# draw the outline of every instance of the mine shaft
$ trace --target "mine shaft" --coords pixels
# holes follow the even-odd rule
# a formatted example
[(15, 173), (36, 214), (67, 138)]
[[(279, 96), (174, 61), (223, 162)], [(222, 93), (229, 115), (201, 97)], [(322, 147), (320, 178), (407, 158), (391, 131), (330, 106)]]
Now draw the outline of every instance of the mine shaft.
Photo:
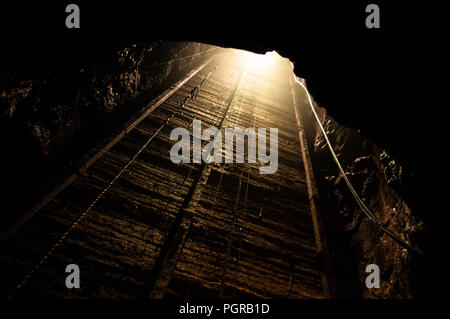
[[(30, 248), (35, 256), (49, 256), (24, 285), (22, 293), (39, 290), (43, 296), (50, 293), (54, 296), (58, 289), (58, 282), (47, 285), (48, 278), (57, 276), (59, 269), (69, 258), (90, 269), (83, 274), (84, 281), (112, 283), (99, 288), (94, 285), (75, 291), (78, 296), (99, 297), (129, 297), (134, 294), (156, 298), (168, 296), (185, 297), (265, 297), (318, 298), (330, 296), (330, 276), (318, 259), (326, 240), (319, 233), (317, 211), (312, 211), (307, 189), (316, 185), (307, 180), (294, 109), (302, 99), (292, 94), (293, 71), (288, 60), (277, 56), (270, 58), (240, 51), (226, 51), (218, 57), (209, 60), (192, 72), (167, 95), (149, 105), (149, 112), (126, 128), (127, 133), (104, 150), (102, 155), (79, 176), (39, 209), (36, 216), (18, 230), (10, 249), (23, 256), (22, 263), (30, 258)], [(171, 131), (176, 127), (189, 128), (193, 120), (201, 120), (206, 127), (231, 128), (278, 127), (279, 162), (276, 174), (260, 175), (258, 163), (173, 164), (169, 156)], [(31, 232), (40, 240), (31, 246), (20, 237)], [(137, 153), (144, 144), (146, 148), (128, 165), (131, 156)], [(51, 254), (47, 251), (50, 243), (59, 243)], [(51, 232), (41, 225), (51, 225)], [(57, 293), (66, 294), (65, 288)]]
[[(390, 154), (357, 131), (339, 124), (307, 94), (307, 81), (294, 74), (293, 63), (276, 52), (257, 53), (190, 42), (159, 42), (148, 45), (133, 45), (117, 51), (114, 58), (96, 66), (85, 66), (52, 73), (45, 79), (22, 81), (17, 88), (5, 89), (0, 102), (9, 104), (8, 127), (18, 132), (26, 127), (23, 139), (33, 147), (21, 148), (26, 143), (13, 143), (14, 155), (8, 165), (11, 184), (4, 202), (6, 214), (1, 230), (1, 294), (2, 298), (99, 299), (279, 298), (296, 299), (362, 298), (409, 298), (413, 295), (409, 268), (420, 260), (409, 247), (422, 226), (396, 188), (402, 169)], [(327, 149), (320, 126), (331, 140), (338, 160), (362, 197), (353, 198)], [(366, 290), (367, 264), (380, 266), (384, 283), (379, 290)], [(68, 289), (67, 274), (74, 267), (81, 272), (81, 281), (75, 289)], [(174, 130), (188, 135), (186, 147), (171, 151), (180, 140)], [(247, 133), (232, 137), (231, 152), (226, 143), (227, 130)], [(359, 209), (363, 201), (374, 214), (375, 223)], [(383, 230), (383, 226), (399, 237), (397, 242)], [(64, 80), (77, 89), (63, 91)], [(71, 98), (52, 96), (61, 90)], [(201, 136), (208, 128), (213, 135)]]

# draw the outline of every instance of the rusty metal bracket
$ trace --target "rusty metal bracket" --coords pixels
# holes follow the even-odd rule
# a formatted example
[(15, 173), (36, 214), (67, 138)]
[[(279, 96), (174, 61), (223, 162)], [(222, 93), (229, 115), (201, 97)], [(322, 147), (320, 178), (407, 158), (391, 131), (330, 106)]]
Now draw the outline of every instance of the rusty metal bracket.
[(293, 100), (293, 104), (297, 126), (299, 139), (305, 171), (307, 186), (309, 200), (317, 250), (317, 255), (323, 257), (323, 269), (321, 272), (323, 290), (326, 298), (331, 298), (335, 297), (336, 293), (334, 274), (328, 252), (328, 249), (323, 222), (318, 203), (319, 199), (317, 187), (313, 171), (303, 124), (299, 112), (295, 92), (294, 84), (290, 75), (289, 80), (291, 88)]

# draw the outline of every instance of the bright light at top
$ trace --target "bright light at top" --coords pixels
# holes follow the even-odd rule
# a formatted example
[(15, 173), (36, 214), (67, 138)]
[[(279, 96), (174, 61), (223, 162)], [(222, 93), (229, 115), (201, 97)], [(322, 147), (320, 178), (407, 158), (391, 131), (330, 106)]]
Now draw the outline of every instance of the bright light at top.
[(246, 69), (254, 74), (258, 74), (262, 76), (269, 77), (283, 78), (287, 69), (286, 67), (290, 68), (288, 59), (281, 56), (275, 51), (266, 52), (265, 54), (259, 54), (247, 51), (241, 50), (234, 50), (234, 58), (237, 63), (241, 63), (243, 67), (245, 66)]
[(251, 52), (246, 51), (242, 56), (247, 60), (249, 69), (257, 69), (267, 71), (272, 71), (276, 65), (284, 59), (275, 51), (266, 52), (265, 54), (259, 54)]
[(249, 62), (250, 62), (249, 66), (251, 67), (262, 68), (271, 68), (275, 65), (275, 61), (280, 57), (275, 51), (270, 51), (272, 52), (267, 52), (264, 54), (259, 54), (253, 53), (251, 57)]

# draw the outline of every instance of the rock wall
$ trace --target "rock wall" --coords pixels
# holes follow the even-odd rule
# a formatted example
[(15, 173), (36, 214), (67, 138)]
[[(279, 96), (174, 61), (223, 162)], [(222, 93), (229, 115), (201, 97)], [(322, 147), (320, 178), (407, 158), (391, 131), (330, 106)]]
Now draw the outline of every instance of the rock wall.
[[(175, 42), (155, 42), (150, 44), (138, 44), (113, 50), (99, 63), (87, 65), (59, 66), (50, 69), (47, 73), (25, 78), (21, 74), (7, 73), (0, 73), (0, 110), (2, 125), (8, 124), (22, 130), (42, 156), (47, 156), (73, 135), (90, 122), (93, 118), (117, 111), (121, 107), (144, 92), (155, 87), (160, 87), (167, 80), (174, 77), (178, 73), (192, 66), (200, 56), (196, 56), (178, 61), (173, 61), (212, 48), (199, 43)], [(164, 63), (169, 61), (174, 63)]]
[[(330, 246), (332, 252), (340, 297), (387, 298), (411, 298), (415, 296), (413, 287), (414, 281), (411, 271), (417, 259), (389, 237), (376, 225), (367, 218), (357, 204), (347, 187), (332, 158), (326, 142), (310, 109), (303, 110), (315, 172), (317, 177), (324, 215), (327, 221)], [(403, 198), (404, 192), (404, 169), (387, 151), (380, 148), (365, 137), (357, 130), (342, 126), (326, 113), (326, 109), (320, 107), (314, 102), (316, 110), (339, 160), (350, 181), (370, 210), (391, 230), (407, 241), (415, 245), (419, 242), (418, 238), (426, 231), (426, 227)], [(380, 289), (368, 289), (365, 285), (365, 280), (368, 274), (365, 270), (368, 264), (376, 264), (380, 267), (381, 285)]]

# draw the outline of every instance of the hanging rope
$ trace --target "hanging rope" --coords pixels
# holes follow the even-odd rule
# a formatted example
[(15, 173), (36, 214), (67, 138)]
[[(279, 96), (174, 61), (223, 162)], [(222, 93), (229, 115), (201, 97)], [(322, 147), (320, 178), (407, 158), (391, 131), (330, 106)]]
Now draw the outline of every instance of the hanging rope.
[(367, 217), (373, 222), (379, 226), (381, 230), (394, 240), (396, 242), (406, 249), (418, 255), (423, 256), (423, 252), (417, 248), (413, 247), (407, 242), (395, 234), (385, 226), (382, 223), (369, 209), (366, 205), (362, 200), (352, 185), (342, 167), (332, 147), (327, 135), (317, 114), (314, 108), (312, 100), (310, 94), (305, 86), (294, 74), (294, 78), (297, 83), (303, 88), (306, 93), (310, 107), (315, 118), (319, 126), (330, 151), (335, 162), (339, 170), (343, 177), (346, 184), (351, 192), (357, 203)]

